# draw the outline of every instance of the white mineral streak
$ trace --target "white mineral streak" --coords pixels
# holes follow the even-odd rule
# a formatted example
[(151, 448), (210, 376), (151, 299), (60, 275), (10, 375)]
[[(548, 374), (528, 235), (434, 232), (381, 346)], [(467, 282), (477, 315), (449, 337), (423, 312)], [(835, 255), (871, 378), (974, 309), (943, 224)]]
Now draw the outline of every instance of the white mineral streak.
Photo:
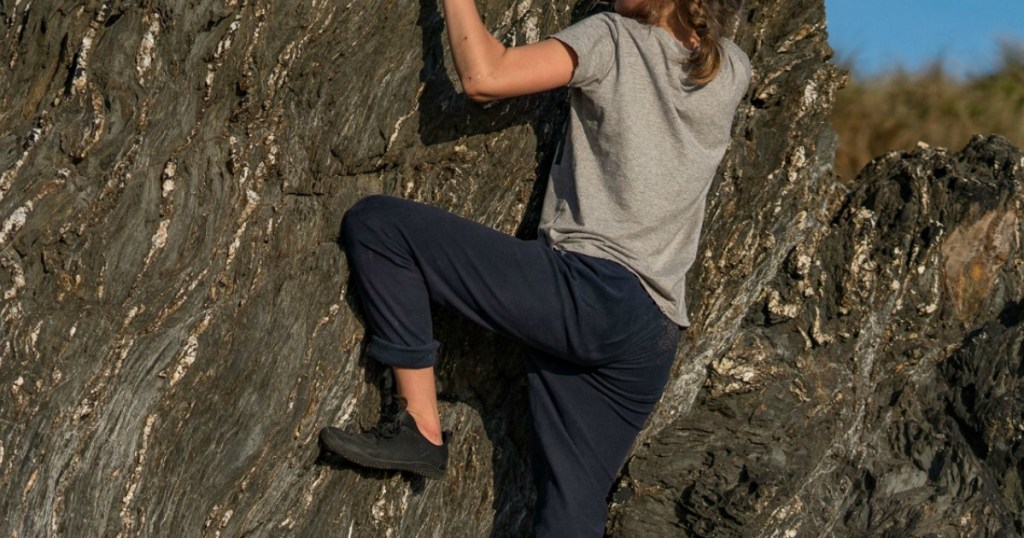
[(232, 265), (238, 249), (241, 243), (241, 238), (245, 231), (247, 226), (247, 222), (243, 222), (235, 234), (232, 242), (228, 248), (228, 254), (225, 265), (225, 273)]
[(287, 44), (285, 48), (279, 56), (277, 62), (267, 80), (267, 85), (271, 90), (271, 94), (283, 85), (286, 79), (289, 64), (296, 58), (297, 49), (301, 47), (301, 42), (294, 41)]
[(801, 309), (800, 304), (794, 303), (785, 303), (777, 290), (771, 289), (769, 292), (769, 298), (767, 306), (769, 311), (778, 316), (788, 319), (792, 319), (798, 316)]
[[(540, 39), (541, 33), (539, 28), (538, 11), (534, 10), (528, 13), (523, 20), (523, 30), (525, 37), (526, 43), (530, 44), (538, 42)], [(528, 7), (531, 3), (525, 2)]]
[(93, 109), (93, 119), (91, 123), (86, 146), (89, 147), (99, 141), (102, 136), (106, 122), (105, 106), (103, 96), (98, 92), (93, 92), (91, 102)]
[(56, 480), (55, 492), (53, 493), (54, 503), (50, 515), (50, 527), (51, 531), (50, 536), (59, 536), (57, 530), (59, 526), (59, 522), (63, 520), (63, 507), (66, 498), (65, 493), (69, 485), (80, 469), (81, 459), (81, 455), (75, 452), (70, 461), (61, 471)]
[(229, 26), (227, 34), (218, 43), (214, 53), (212, 61), (207, 64), (207, 73), (205, 79), (205, 89), (204, 100), (209, 100), (212, 94), (212, 88), (215, 78), (215, 74), (223, 62), (223, 57), (230, 49), (233, 43), (234, 36), (240, 26), (240, 15), (236, 15), (235, 19)]
[(540, 34), (538, 26), (538, 10), (531, 10), (532, 0), (521, 0), (511, 6), (502, 14), (496, 27), (500, 35), (505, 36), (501, 39), (509, 46), (515, 46), (519, 44), (513, 26), (518, 23), (525, 39), (525, 43), (533, 43), (539, 40)]
[[(29, 13), (31, 9), (31, 0), (26, 5), (21, 18), (21, 23), (18, 30), (18, 36), (19, 42), (24, 33), (29, 20)], [(18, 47), (12, 47), (11, 56), (9, 67), (12, 72), (18, 60)], [(16, 10), (21, 0), (15, 0), (14, 4), (11, 10), (11, 16), (6, 20), (9, 25), (14, 19), (13, 14)]]
[(134, 306), (129, 309), (123, 322), (121, 327), (127, 327), (139, 312), (139, 308), (136, 306)]
[(13, 167), (0, 174), (0, 201), (3, 201), (5, 195), (10, 188), (15, 176), (25, 163), (29, 154), (44, 133), (44, 122), (45, 116), (44, 114), (30, 132), (24, 145), (24, 150), (19, 158), (15, 163)]
[(789, 161), (790, 163), (788, 169), (787, 178), (790, 182), (794, 182), (798, 179), (800, 174), (805, 168), (807, 161), (805, 148), (802, 146), (797, 146), (790, 155)]
[(22, 494), (22, 503), (24, 503), (28, 495), (34, 487), (35, 484), (38, 479), (39, 469), (37, 468), (32, 472), (26, 485), (24, 486)]
[(345, 424), (355, 410), (357, 402), (357, 397), (354, 395), (349, 395), (345, 400), (341, 407), (341, 413), (337, 421), (338, 424)]
[(170, 385), (174, 385), (181, 380), (189, 368), (195, 361), (198, 355), (199, 341), (199, 337), (208, 329), (212, 316), (212, 312), (207, 312), (202, 321), (194, 328), (180, 354), (170, 379)]
[(824, 460), (839, 453), (847, 452), (852, 447), (872, 446), (863, 444), (859, 438), (866, 411), (867, 400), (871, 395), (873, 365), (880, 337), (887, 325), (888, 317), (885, 313), (890, 311), (888, 304), (886, 307), (872, 310), (866, 318), (854, 350), (853, 356), (857, 358), (857, 363), (859, 370), (854, 381), (854, 396), (857, 409), (855, 417), (845, 435), (845, 439), (837, 439), (837, 443), (830, 447), (828, 456)]
[(821, 319), (821, 312), (819, 307), (815, 306), (815, 316), (811, 331), (811, 336), (819, 345), (828, 344), (834, 341), (833, 337), (822, 330)]
[(802, 278), (806, 278), (810, 273), (810, 269), (813, 261), (811, 257), (805, 253), (802, 253), (798, 255), (796, 260), (797, 264), (797, 271), (798, 275)]
[(2, 371), (3, 365), (3, 357), (12, 355), (12, 344), (9, 340), (3, 342), (0, 345), (0, 371)]
[(192, 279), (192, 280), (188, 285), (186, 289), (187, 293), (191, 293), (205, 277), (208, 272), (209, 268), (207, 267), (196, 277)]
[(213, 518), (216, 513), (220, 511), (221, 508), (219, 504), (215, 504), (211, 509), (205, 521), (202, 528), (207, 529), (211, 527), (213, 523)]
[[(314, 34), (314, 32), (303, 32), (299, 40), (289, 43), (278, 57), (278, 60), (270, 76), (269, 76), (267, 85), (271, 90), (268, 97), (272, 98), (278, 89), (286, 83), (289, 70), (289, 68), (302, 53), (303, 46)], [(258, 39), (262, 24), (256, 28), (253, 39), (253, 44)], [(333, 10), (327, 14), (325, 24), (323, 25), (324, 29), (333, 16)], [(261, 19), (265, 20), (261, 13), (261, 7), (257, 11), (257, 17)], [(322, 13), (323, 9), (315, 9), (314, 11), (318, 16)]]
[(0, 267), (8, 271), (11, 276), (12, 283), (12, 287), (4, 291), (3, 298), (7, 301), (14, 299), (17, 295), (19, 290), (27, 285), (23, 269), (19, 262), (19, 258), (16, 256), (0, 256)]
[(819, 97), (818, 87), (813, 79), (809, 79), (802, 95), (801, 100), (801, 105), (796, 112), (796, 116), (793, 121), (794, 123), (800, 119), (809, 111), (815, 109), (813, 108)]
[(324, 483), (325, 479), (330, 474), (327, 472), (321, 472), (304, 493), (303, 497), (304, 505), (304, 510), (308, 510), (315, 499), (314, 493), (319, 486)]
[(261, 37), (262, 31), (265, 27), (267, 22), (266, 11), (263, 6), (256, 6), (254, 12), (257, 23), (253, 31), (249, 46), (243, 56), (247, 58), (252, 57), (253, 52)]
[(149, 440), (156, 417), (154, 413), (147, 417), (143, 432), (143, 435), (140, 448), (137, 452), (135, 457), (136, 465), (128, 482), (126, 492), (122, 500), (122, 508), (120, 512), (120, 516), (123, 526), (122, 531), (118, 533), (119, 537), (124, 535), (127, 530), (129, 535), (133, 535), (131, 531), (135, 525), (135, 519), (134, 515), (130, 509), (130, 505), (134, 498), (139, 484), (140, 483), (148, 449)]
[(387, 516), (387, 482), (381, 482), (381, 487), (378, 499), (373, 504), (371, 508), (371, 514), (374, 520), (378, 522), (382, 521)]
[[(919, 306), (918, 311), (923, 314), (932, 314), (939, 310), (939, 303), (942, 297), (942, 284), (941, 271), (937, 270), (933, 270), (930, 275), (932, 279), (930, 290), (931, 302), (928, 304)], [(940, 255), (937, 250), (932, 253), (930, 264), (934, 267), (940, 266)], [(945, 234), (941, 227), (934, 241), (935, 244), (941, 244), (943, 238)], [(918, 275), (923, 275), (925, 272), (925, 268), (922, 264), (917, 270)]]
[(240, 26), (240, 21), (237, 17), (229, 26), (227, 35), (219, 42), (214, 55), (214, 59), (218, 60), (222, 58), (223, 54), (229, 50), (233, 42), (234, 35)]
[(247, 220), (251, 215), (257, 206), (260, 200), (259, 194), (250, 189), (246, 189), (246, 204), (239, 218), (240, 226), (234, 235), (232, 243), (228, 246), (228, 254), (223, 273), (226, 273), (232, 265), (239, 247), (241, 243), (241, 239), (247, 227)]
[(403, 123), (415, 114), (418, 110), (422, 94), (425, 89), (425, 83), (421, 83), (417, 91), (414, 99), (413, 106), (409, 111), (398, 119), (395, 125), (392, 133), (389, 138), (385, 149), (385, 153), (391, 149), (399, 134)]
[(118, 375), (134, 343), (134, 338), (125, 338), (123, 337), (119, 344), (115, 349), (117, 350), (117, 359), (114, 365), (114, 370), (107, 376), (108, 380), (111, 375), (115, 376)]
[(37, 348), (38, 338), (41, 332), (43, 321), (39, 321), (33, 329), (29, 336), (30, 344), (33, 349)]
[[(317, 497), (314, 493), (319, 486), (323, 483), (325, 479), (330, 473), (322, 471), (317, 475), (315, 480), (308, 484), (301, 493), (302, 501), (302, 506), (300, 510), (300, 514), (308, 512), (309, 508)], [(282, 529), (293, 529), (296, 524), (295, 514), (294, 510), (289, 510), (284, 519), (278, 524), (277, 528)]]
[(399, 506), (398, 513), (403, 514), (407, 513), (408, 509), (409, 499), (413, 492), (413, 488), (403, 488), (403, 493), (401, 498), (399, 501)]
[(151, 262), (154, 255), (166, 245), (168, 234), (168, 228), (170, 223), (170, 219), (163, 219), (160, 223), (157, 230), (151, 238), (151, 248), (145, 259), (143, 271), (147, 268)]
[(216, 537), (220, 538), (222, 530), (226, 527), (233, 515), (233, 510), (228, 508), (222, 516), (220, 521), (218, 530), (214, 532)]
[(144, 17), (143, 21), (150, 20), (149, 26), (140, 43), (136, 56), (136, 69), (140, 85), (145, 86), (145, 76), (153, 62), (156, 39), (159, 35), (161, 28), (159, 13), (155, 12)]
[(172, 194), (175, 187), (175, 183), (174, 178), (176, 174), (176, 163), (173, 161), (168, 161), (165, 166), (162, 175), (163, 179), (162, 186), (162, 198), (167, 199)]
[(74, 70), (71, 86), (73, 96), (85, 90), (88, 80), (87, 74), (89, 57), (97, 32), (105, 18), (108, 8), (108, 3), (103, 3), (90, 23), (87, 31), (81, 42), (77, 56), (77, 60)]
[(0, 228), (0, 249), (4, 246), (8, 240), (12, 238), (15, 233), (23, 227), (26, 222), (28, 216), (33, 209), (33, 203), (30, 201), (23, 206), (17, 209), (5, 220)]
[(334, 304), (329, 307), (328, 312), (325, 316), (321, 317), (318, 321), (312, 332), (311, 337), (315, 337), (318, 333), (321, 328), (328, 323), (335, 317), (340, 310), (340, 304)]
[(513, 6), (515, 13), (516, 19), (521, 18), (526, 15), (529, 11), (531, 6), (531, 0), (522, 0)]
[(250, 189), (246, 189), (246, 205), (240, 218), (241, 221), (247, 220), (258, 205), (260, 198), (258, 193)]
[(813, 25), (804, 25), (797, 29), (793, 34), (789, 35), (783, 43), (776, 48), (776, 52), (780, 54), (790, 52), (796, 44), (811, 35), (822, 32), (826, 29), (823, 23), (818, 23)]
[(271, 166), (276, 164), (277, 153), (279, 152), (279, 147), (275, 143), (276, 138), (273, 134), (269, 134), (266, 140), (266, 145), (268, 148), (267, 161)]
[[(857, 229), (863, 234), (861, 239), (854, 247), (849, 268), (851, 291), (857, 292), (874, 289), (875, 272), (878, 264), (872, 259), (872, 234), (863, 230), (873, 230), (875, 226), (874, 213), (866, 208), (860, 208), (854, 217), (857, 222)], [(846, 299), (841, 306), (846, 307)]]

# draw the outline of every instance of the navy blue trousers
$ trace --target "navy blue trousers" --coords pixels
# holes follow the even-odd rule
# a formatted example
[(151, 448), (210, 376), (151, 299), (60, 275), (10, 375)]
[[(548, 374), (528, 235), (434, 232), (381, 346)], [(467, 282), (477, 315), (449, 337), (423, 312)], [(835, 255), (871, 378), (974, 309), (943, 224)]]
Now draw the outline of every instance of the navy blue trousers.
[(663, 392), (676, 352), (680, 330), (654, 303), (635, 275), (616, 262), (550, 248), (543, 240), (523, 241), (428, 205), (395, 198), (372, 196), (361, 200), (346, 213), (342, 230), (343, 241), (368, 327), (367, 355), (383, 364), (411, 368), (433, 366), (439, 344), (433, 339), (430, 306), (432, 302), (451, 307), (486, 328), (521, 341), (531, 349), (527, 366), (530, 407), (531, 464), (538, 495), (534, 529), (538, 536), (603, 536), (608, 494), (631, 445)]

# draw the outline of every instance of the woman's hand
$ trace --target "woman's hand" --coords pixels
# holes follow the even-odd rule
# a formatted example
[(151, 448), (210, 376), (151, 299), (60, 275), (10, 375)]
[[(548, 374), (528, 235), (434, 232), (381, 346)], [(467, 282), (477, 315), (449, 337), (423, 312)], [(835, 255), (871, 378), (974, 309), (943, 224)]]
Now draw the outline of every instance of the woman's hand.
[(473, 0), (444, 0), (444, 11), (454, 62), (465, 94), (476, 102), (485, 102), (503, 98), (535, 93), (565, 86), (571, 80), (577, 60), (576, 53), (569, 47), (556, 39), (547, 39), (537, 43), (519, 47), (506, 48), (484, 27)]

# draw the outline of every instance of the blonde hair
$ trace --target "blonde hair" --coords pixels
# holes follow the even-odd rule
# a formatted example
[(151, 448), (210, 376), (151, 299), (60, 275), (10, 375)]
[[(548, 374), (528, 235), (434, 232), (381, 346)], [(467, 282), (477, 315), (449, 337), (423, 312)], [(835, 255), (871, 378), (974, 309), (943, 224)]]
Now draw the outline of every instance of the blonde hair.
[(714, 80), (720, 70), (722, 58), (722, 52), (719, 41), (729, 23), (737, 14), (742, 4), (742, 0), (649, 0), (648, 23), (655, 24), (673, 17), (685, 27), (693, 30), (699, 39), (699, 44), (687, 60), (690, 82), (697, 85), (704, 85)]

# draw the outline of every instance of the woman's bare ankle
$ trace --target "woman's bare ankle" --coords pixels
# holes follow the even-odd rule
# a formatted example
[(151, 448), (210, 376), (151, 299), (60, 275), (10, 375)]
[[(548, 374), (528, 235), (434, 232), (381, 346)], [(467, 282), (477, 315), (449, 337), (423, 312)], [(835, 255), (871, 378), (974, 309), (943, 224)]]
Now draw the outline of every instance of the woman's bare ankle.
[(433, 444), (438, 446), (443, 445), (443, 440), (439, 418), (435, 415), (432, 417), (423, 415), (412, 410), (406, 410), (414, 420), (421, 435)]
[(406, 410), (415, 421), (420, 432), (427, 440), (436, 445), (443, 444), (435, 387), (434, 372), (432, 367), (416, 369), (393, 367), (398, 394), (406, 400)]

